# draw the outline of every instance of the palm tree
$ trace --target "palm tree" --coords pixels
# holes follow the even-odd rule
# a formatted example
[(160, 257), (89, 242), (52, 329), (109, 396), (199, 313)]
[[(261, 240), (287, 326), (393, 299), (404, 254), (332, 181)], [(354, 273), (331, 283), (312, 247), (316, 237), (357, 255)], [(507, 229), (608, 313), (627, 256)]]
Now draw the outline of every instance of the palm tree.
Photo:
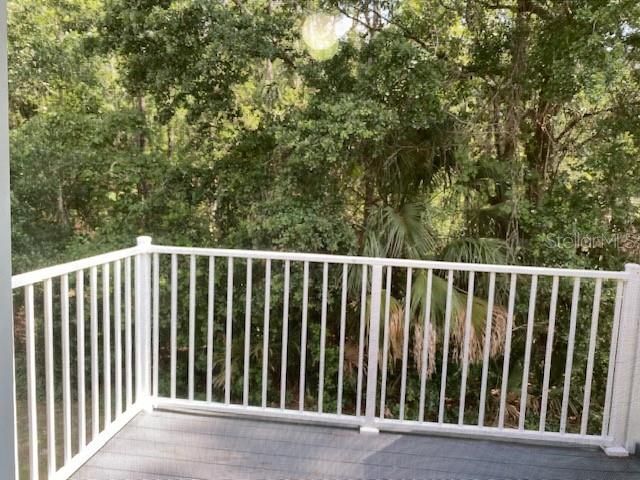
[[(403, 258), (450, 261), (463, 263), (504, 264), (507, 259), (506, 243), (497, 239), (477, 238), (462, 238), (454, 240), (438, 251), (436, 236), (424, 217), (427, 210), (421, 202), (408, 202), (396, 209), (386, 204), (369, 213), (363, 255), (372, 257)], [(425, 326), (425, 314), (427, 295), (427, 275), (425, 270), (416, 271), (412, 280), (410, 314), (410, 328), (414, 332), (411, 350), (416, 368), (421, 371), (424, 328), (430, 328), (427, 372), (430, 376), (435, 370), (435, 351), (445, 324), (447, 289), (446, 272), (435, 271), (432, 280), (432, 290), (429, 321)], [(469, 361), (473, 363), (482, 360), (488, 305), (486, 300), (488, 289), (488, 275), (479, 274), (476, 282), (472, 299)], [(466, 313), (468, 274), (459, 271), (455, 276), (451, 301), (451, 338), (454, 358), (462, 359)], [(402, 357), (406, 300), (407, 292), (396, 288), (390, 295), (389, 316), (389, 362), (394, 362)], [(496, 301), (493, 307), (490, 349), (489, 353), (492, 358), (502, 354), (506, 329), (506, 312), (501, 303), (506, 296), (506, 287), (500, 282), (496, 282)], [(361, 277), (355, 274), (350, 276), (350, 287), (357, 292), (361, 287)], [(403, 285), (403, 281), (399, 278), (391, 284)], [(387, 295), (383, 291), (383, 300)]]

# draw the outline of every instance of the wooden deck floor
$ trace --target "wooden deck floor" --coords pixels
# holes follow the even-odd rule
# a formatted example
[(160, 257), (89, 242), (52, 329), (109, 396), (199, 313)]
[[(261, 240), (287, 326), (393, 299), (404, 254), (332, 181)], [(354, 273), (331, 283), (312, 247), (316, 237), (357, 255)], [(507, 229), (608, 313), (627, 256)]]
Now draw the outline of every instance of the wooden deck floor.
[(640, 480), (640, 458), (615, 459), (606, 457), (599, 449), (528, 446), (502, 442), (397, 434), (363, 435), (353, 430), (236, 418), (155, 411), (140, 414), (73, 476), (73, 480), (161, 480), (200, 479), (204, 480), (299, 479), (538, 479), (621, 479)]

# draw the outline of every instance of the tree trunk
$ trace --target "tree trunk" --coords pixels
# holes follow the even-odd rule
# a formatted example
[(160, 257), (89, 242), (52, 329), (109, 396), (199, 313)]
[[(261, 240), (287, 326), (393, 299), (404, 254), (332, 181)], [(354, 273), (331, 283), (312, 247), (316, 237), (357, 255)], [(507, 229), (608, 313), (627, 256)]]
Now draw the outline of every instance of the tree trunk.
[[(530, 136), (525, 147), (525, 151), (529, 174), (527, 180), (527, 197), (531, 204), (539, 206), (543, 200), (545, 191), (548, 187), (549, 173), (553, 167), (555, 154), (554, 147), (553, 118), (559, 109), (558, 105), (545, 100), (540, 100), (531, 115), (531, 127)], [(544, 96), (541, 91), (538, 96)]]
[[(136, 135), (136, 141), (139, 151), (139, 156), (140, 160), (138, 164), (139, 166), (140, 178), (137, 184), (137, 190), (140, 197), (143, 202), (148, 198), (150, 191), (150, 184), (146, 177), (146, 173), (147, 169), (144, 161), (147, 142), (146, 134), (143, 127), (141, 128)], [(136, 105), (143, 123), (146, 123), (145, 101), (143, 97), (139, 96), (136, 100)], [(140, 229), (144, 232), (147, 224), (146, 215), (143, 214), (139, 220)]]

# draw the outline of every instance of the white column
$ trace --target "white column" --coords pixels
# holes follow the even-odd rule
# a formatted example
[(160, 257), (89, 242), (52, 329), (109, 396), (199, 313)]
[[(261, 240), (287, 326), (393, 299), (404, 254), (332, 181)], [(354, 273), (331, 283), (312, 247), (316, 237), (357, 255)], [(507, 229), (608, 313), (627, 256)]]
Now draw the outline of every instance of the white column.
[(143, 236), (137, 238), (137, 245), (144, 250), (135, 256), (135, 323), (136, 395), (136, 402), (149, 403), (151, 392), (151, 266), (151, 255), (146, 249), (151, 246), (152, 241), (151, 237)]
[(7, 0), (0, 0), (0, 365), (4, 365), (0, 370), (0, 479), (13, 480), (17, 477), (15, 410), (14, 357), (11, 275), (11, 233), (10, 210), (9, 157), (8, 91), (7, 40)]
[(636, 265), (630, 267), (634, 273), (636, 289), (633, 294), (635, 302), (635, 310), (632, 318), (635, 328), (632, 344), (635, 349), (632, 368), (631, 393), (629, 408), (629, 413), (626, 442), (626, 449), (631, 454), (638, 454), (640, 451), (640, 267)]
[(377, 401), (377, 381), (379, 342), (381, 300), (382, 272), (382, 266), (375, 264), (372, 268), (372, 277), (370, 307), (369, 339), (368, 348), (368, 357), (365, 416), (365, 420), (364, 424), (360, 429), (360, 433), (378, 433), (379, 431), (375, 424), (375, 414)]
[(613, 443), (605, 449), (606, 453), (611, 456), (626, 456), (635, 452), (636, 444), (640, 438), (640, 390), (639, 383), (640, 368), (638, 355), (640, 312), (640, 265), (631, 264), (626, 266), (625, 271), (630, 275), (624, 289), (616, 356), (614, 368), (614, 377), (609, 434)]

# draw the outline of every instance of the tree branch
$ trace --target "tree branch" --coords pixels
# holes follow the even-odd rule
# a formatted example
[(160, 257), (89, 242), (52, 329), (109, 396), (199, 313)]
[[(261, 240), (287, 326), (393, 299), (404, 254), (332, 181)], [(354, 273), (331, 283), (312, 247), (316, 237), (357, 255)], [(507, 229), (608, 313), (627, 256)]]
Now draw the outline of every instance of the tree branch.
[(487, 2), (482, 0), (475, 0), (484, 7), (491, 10), (508, 10), (517, 13), (527, 12), (532, 13), (542, 18), (549, 19), (552, 15), (548, 10), (533, 0), (525, 0), (523, 9), (517, 4), (494, 3)]
[[(371, 10), (373, 14), (388, 24), (397, 27), (407, 39), (413, 41), (423, 48), (427, 50), (431, 49), (429, 45), (421, 39), (412, 34), (407, 28), (385, 17), (375, 10)], [(343, 7), (338, 6), (338, 11), (350, 19), (365, 27), (372, 32), (378, 32), (382, 30), (382, 28), (376, 28), (370, 25), (356, 16), (354, 16), (346, 11)]]

